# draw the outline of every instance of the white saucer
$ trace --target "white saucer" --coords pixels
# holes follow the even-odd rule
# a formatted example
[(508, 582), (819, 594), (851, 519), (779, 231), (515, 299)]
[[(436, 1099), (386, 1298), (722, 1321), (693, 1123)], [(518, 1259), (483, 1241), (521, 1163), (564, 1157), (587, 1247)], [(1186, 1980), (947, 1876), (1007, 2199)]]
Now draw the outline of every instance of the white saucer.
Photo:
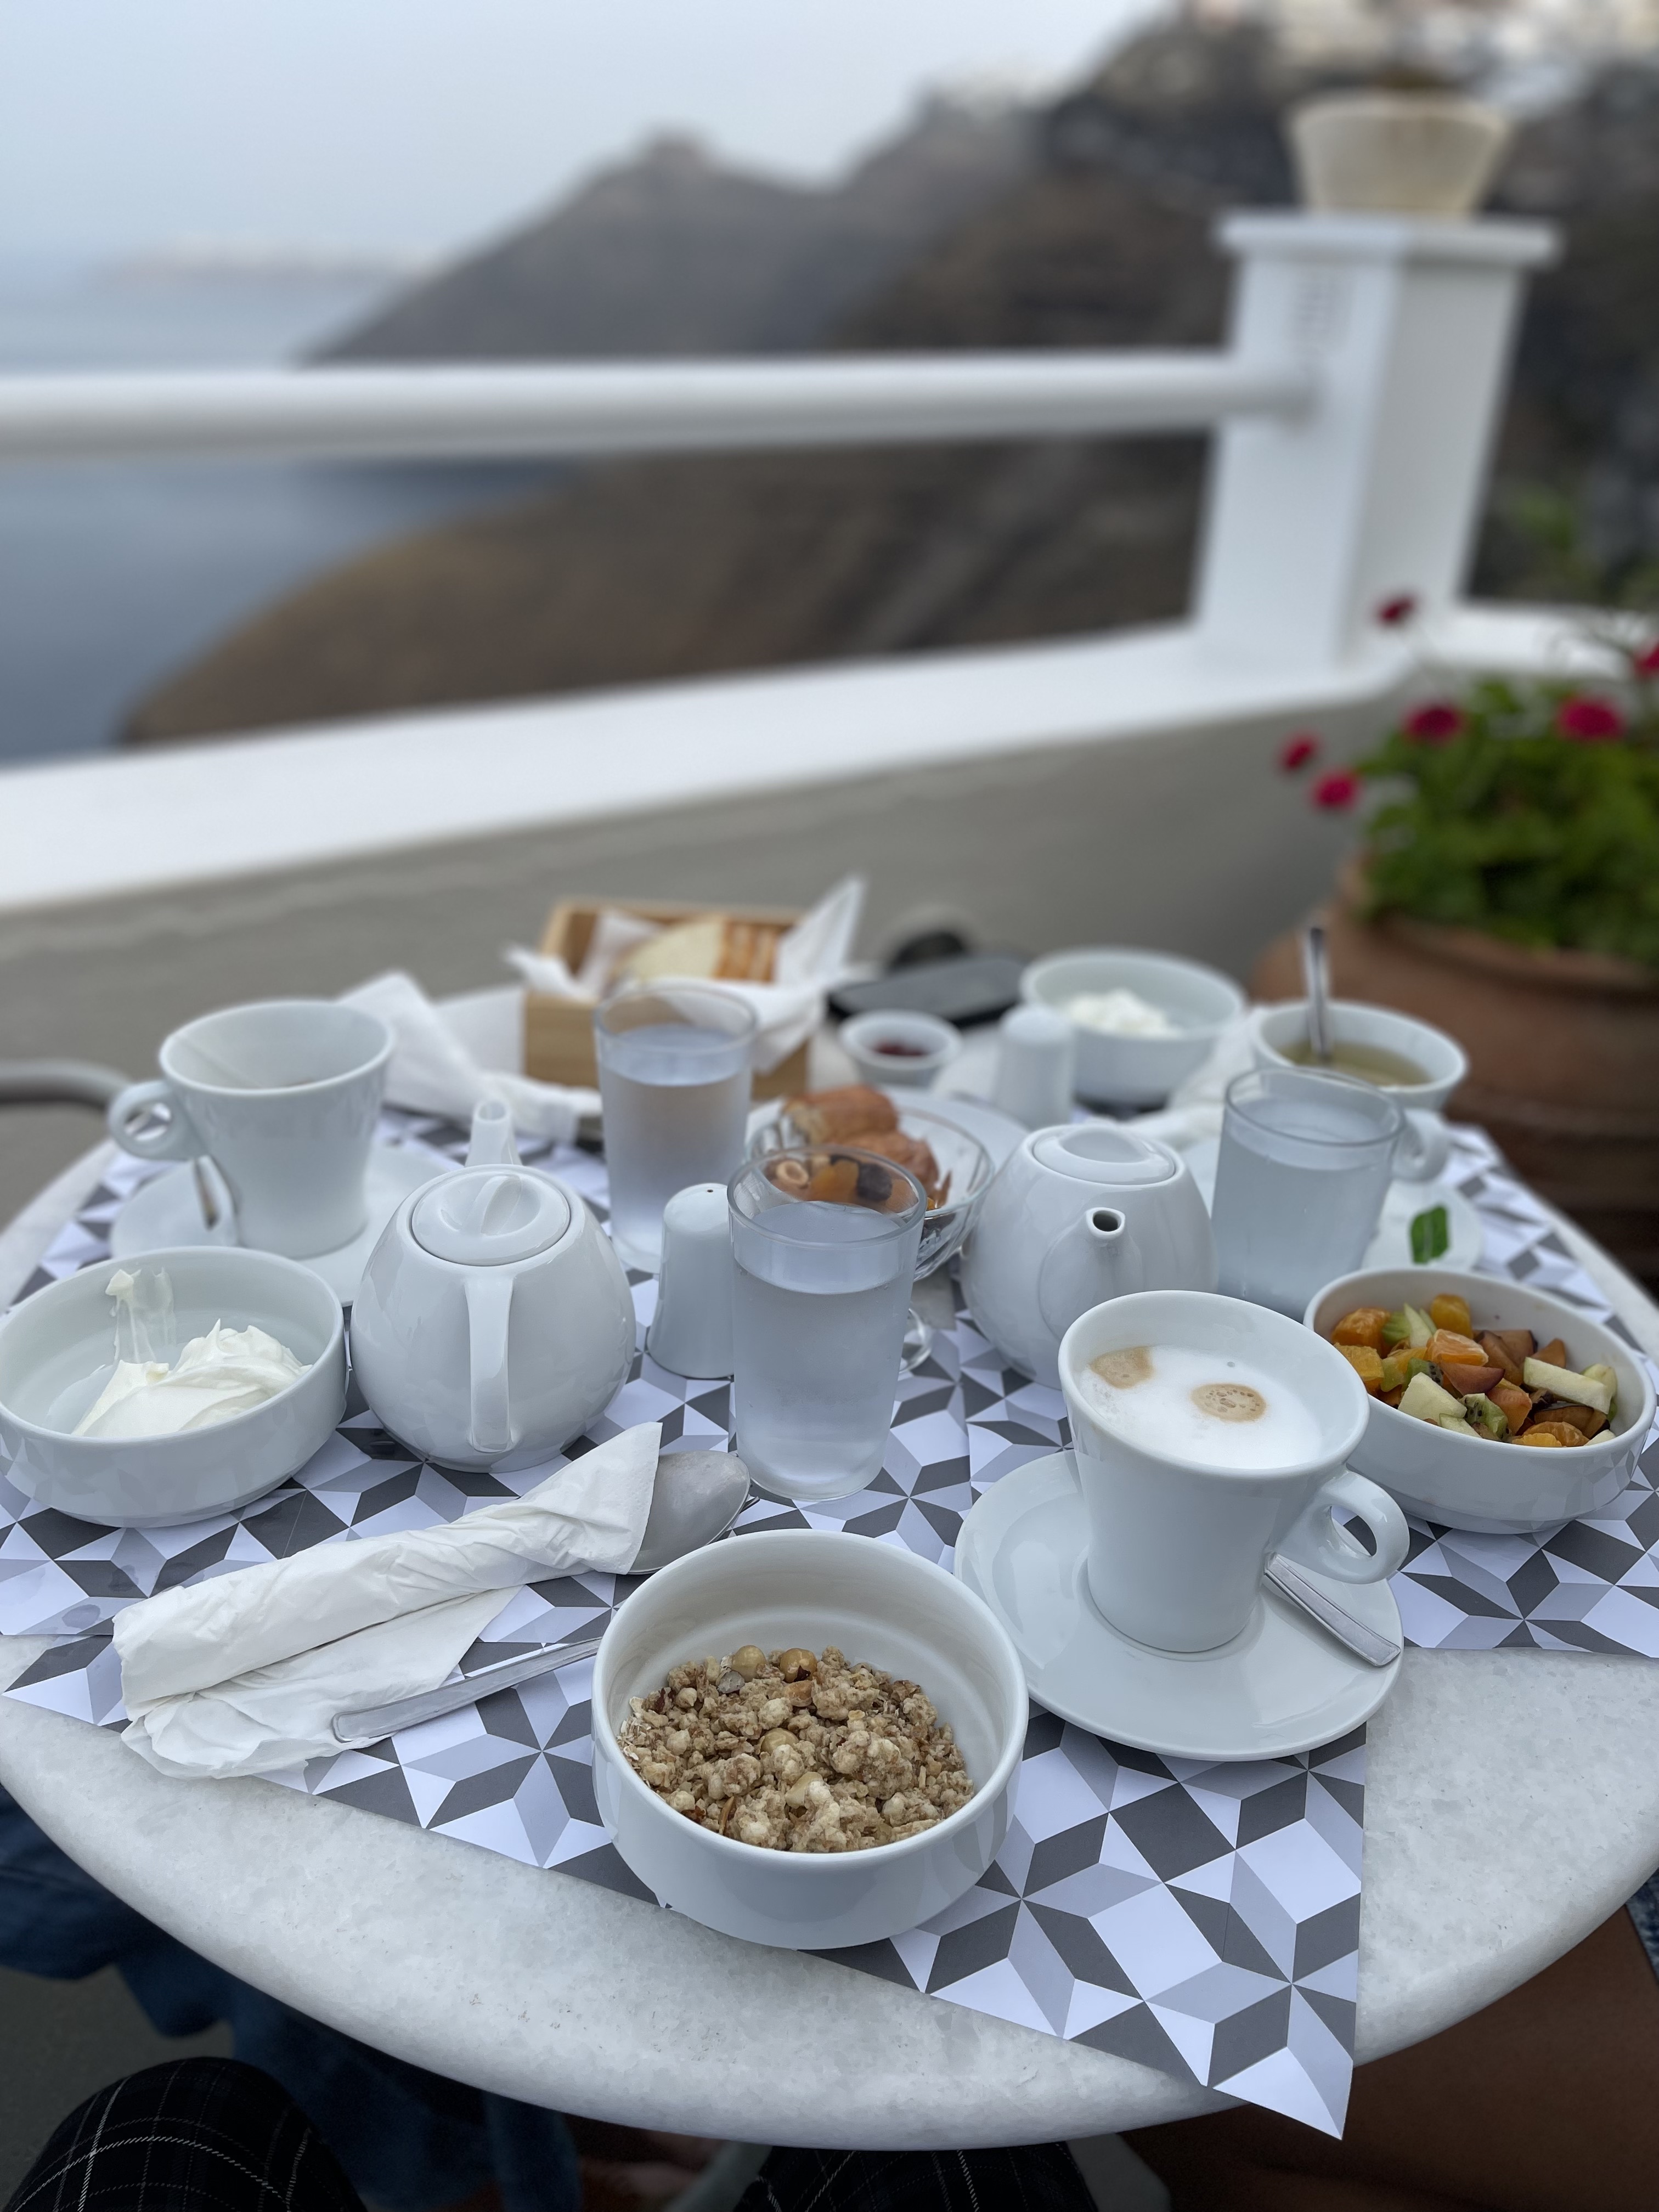
[[(377, 1144), (371, 1148), (367, 1179), (368, 1218), (362, 1232), (345, 1246), (302, 1260), (348, 1307), (351, 1304), (368, 1259), (384, 1228), (402, 1200), (454, 1164), (423, 1148)], [(143, 1184), (118, 1212), (112, 1225), (110, 1245), (112, 1256), (120, 1260), (168, 1247), (234, 1244), (237, 1241), (228, 1203), (216, 1229), (210, 1231), (203, 1221), (191, 1167), (188, 1162)], [(215, 1173), (214, 1188), (225, 1204), (224, 1188)]]
[[(1053, 1454), (1008, 1474), (981, 1497), (963, 1523), (955, 1551), (955, 1574), (993, 1608), (1017, 1646), (1032, 1698), (1055, 1714), (1110, 1741), (1170, 1757), (1229, 1762), (1282, 1757), (1334, 1741), (1370, 1718), (1392, 1689), (1401, 1662), (1376, 1669), (1354, 1658), (1309, 1618), (1267, 1586), (1255, 1620), (1234, 1642), (1210, 1654), (1159, 1653), (1122, 1636), (1096, 1611), (1086, 1589), (1087, 1519), (1071, 1455)], [(1367, 1626), (1397, 1640), (1401, 1633), (1398, 1609), (1386, 1583), (1339, 1584), (1312, 1575), (1310, 1578)]]
[[(1415, 1216), (1440, 1205), (1446, 1210), (1449, 1245), (1428, 1264), (1462, 1271), (1480, 1272), (1484, 1236), (1478, 1212), (1462, 1193), (1446, 1183), (1395, 1180), (1386, 1194), (1375, 1234), (1359, 1266), (1364, 1269), (1389, 1269), (1413, 1265), (1410, 1228)], [(1206, 1206), (1212, 1209), (1219, 1139), (1210, 1136), (1176, 1148), (1182, 1152)]]

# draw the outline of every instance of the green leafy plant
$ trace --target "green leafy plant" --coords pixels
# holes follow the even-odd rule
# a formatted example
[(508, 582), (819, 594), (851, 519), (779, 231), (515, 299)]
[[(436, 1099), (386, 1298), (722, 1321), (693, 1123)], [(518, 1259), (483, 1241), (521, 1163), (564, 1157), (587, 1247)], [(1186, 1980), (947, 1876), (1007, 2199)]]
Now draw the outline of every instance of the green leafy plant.
[[(1482, 681), (1456, 701), (1432, 702), (1415, 708), (1366, 759), (1316, 778), (1310, 794), (1316, 805), (1335, 811), (1355, 805), (1370, 785), (1381, 802), (1367, 821), (1359, 865), (1366, 913), (1395, 912), (1535, 947), (1574, 947), (1659, 968), (1659, 646), (1630, 654), (1631, 680), (1617, 698), (1544, 682)], [(1293, 773), (1316, 757), (1317, 740), (1303, 732), (1280, 751), (1281, 765)]]

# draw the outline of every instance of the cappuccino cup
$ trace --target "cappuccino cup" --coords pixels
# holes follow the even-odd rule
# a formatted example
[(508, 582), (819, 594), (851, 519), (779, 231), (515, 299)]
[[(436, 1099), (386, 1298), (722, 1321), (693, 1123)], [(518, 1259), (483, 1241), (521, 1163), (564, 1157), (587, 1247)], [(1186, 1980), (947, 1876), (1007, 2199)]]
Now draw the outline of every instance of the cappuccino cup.
[[(1370, 1400), (1354, 1370), (1335, 1348), (1301, 1324), (1268, 1310), (1212, 1293), (1167, 1291), (1123, 1295), (1085, 1312), (1065, 1334), (1058, 1360), (1089, 1529), (1087, 1584), (1094, 1605), (1110, 1625), (1144, 1646), (1170, 1652), (1208, 1652), (1233, 1642), (1254, 1620), (1267, 1559), (1275, 1553), (1334, 1580), (1355, 1583), (1386, 1579), (1405, 1562), (1409, 1533), (1400, 1507), (1378, 1486), (1345, 1465), (1366, 1431)], [(1363, 1522), (1372, 1541), (1369, 1550), (1334, 1517), (1339, 1512)]]
[(242, 1244), (302, 1259), (333, 1250), (359, 1235), (367, 1222), (366, 1172), (394, 1038), (386, 1024), (371, 1013), (331, 1001), (295, 1000), (256, 1003), (201, 1017), (168, 1036), (159, 1052), (161, 1079), (127, 1086), (107, 1109), (110, 1134), (126, 1152), (149, 1161), (211, 1158), (231, 1194)]

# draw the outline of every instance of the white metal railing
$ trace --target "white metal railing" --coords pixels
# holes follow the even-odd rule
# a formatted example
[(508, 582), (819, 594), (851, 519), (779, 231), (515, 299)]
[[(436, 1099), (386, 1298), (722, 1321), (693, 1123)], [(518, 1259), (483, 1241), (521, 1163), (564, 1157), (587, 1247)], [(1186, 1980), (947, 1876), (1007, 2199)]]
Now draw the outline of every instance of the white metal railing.
[(1553, 253), (1553, 234), (1534, 224), (1277, 214), (1229, 217), (1220, 240), (1240, 264), (1227, 348), (1212, 352), (1078, 352), (539, 367), (351, 368), (0, 379), (0, 461), (229, 454), (348, 459), (682, 451), (1214, 430), (1215, 444), (1191, 619), (1158, 633), (683, 688), (653, 705), (644, 693), (313, 731), (275, 740), (17, 769), (3, 778), (10, 872), (0, 908), (496, 833), (537, 821), (607, 817), (823, 778), (824, 761), (891, 768), (1339, 710), (1403, 679), (1409, 651), (1376, 619), (1390, 600), (1414, 600), (1425, 638), (1455, 617), (1480, 514), (1524, 272)]
[(1312, 403), (1316, 379), (1305, 365), (1245, 361), (1222, 354), (1143, 352), (814, 358), (800, 361), (469, 368), (349, 368), (268, 371), (87, 373), (0, 377), (0, 460), (238, 454), (289, 458), (416, 459), (811, 447), (1200, 430), (1245, 414), (1291, 415)]

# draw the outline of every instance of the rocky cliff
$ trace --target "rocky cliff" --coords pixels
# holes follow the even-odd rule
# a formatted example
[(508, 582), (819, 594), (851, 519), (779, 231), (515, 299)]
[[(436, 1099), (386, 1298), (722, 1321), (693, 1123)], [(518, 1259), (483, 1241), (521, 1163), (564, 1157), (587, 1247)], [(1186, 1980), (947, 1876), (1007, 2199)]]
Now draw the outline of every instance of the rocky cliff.
[[(1195, 441), (717, 458), (597, 465), (502, 513), (410, 538), (329, 575), (256, 620), (144, 702), (131, 737), (143, 743), (325, 716), (865, 653), (1062, 634), (1173, 616), (1186, 601), (1202, 453)], [(1289, 195), (1277, 114), (1307, 82), (1259, 31), (1156, 30), (1046, 112), (1013, 120), (1000, 184), (909, 224), (927, 242), (817, 281), (818, 343), (859, 349), (1203, 343), (1219, 337), (1226, 280), (1209, 238), (1219, 207)], [(1501, 203), (1564, 222), (1568, 250), (1533, 294), (1482, 558), (1484, 587), (1546, 594), (1630, 581), (1659, 546), (1659, 70), (1623, 65), (1522, 133), (1503, 182)], [(805, 343), (811, 289), (786, 254), (771, 278), (682, 305), (586, 307), (571, 351), (663, 350)], [(469, 264), (353, 342), (467, 350), (487, 319)], [(656, 183), (596, 184), (641, 222)], [(543, 304), (543, 329), (577, 333), (574, 293)], [(1538, 489), (1553, 493), (1549, 529), (1537, 528)], [(704, 177), (701, 204), (712, 209), (724, 189)]]

